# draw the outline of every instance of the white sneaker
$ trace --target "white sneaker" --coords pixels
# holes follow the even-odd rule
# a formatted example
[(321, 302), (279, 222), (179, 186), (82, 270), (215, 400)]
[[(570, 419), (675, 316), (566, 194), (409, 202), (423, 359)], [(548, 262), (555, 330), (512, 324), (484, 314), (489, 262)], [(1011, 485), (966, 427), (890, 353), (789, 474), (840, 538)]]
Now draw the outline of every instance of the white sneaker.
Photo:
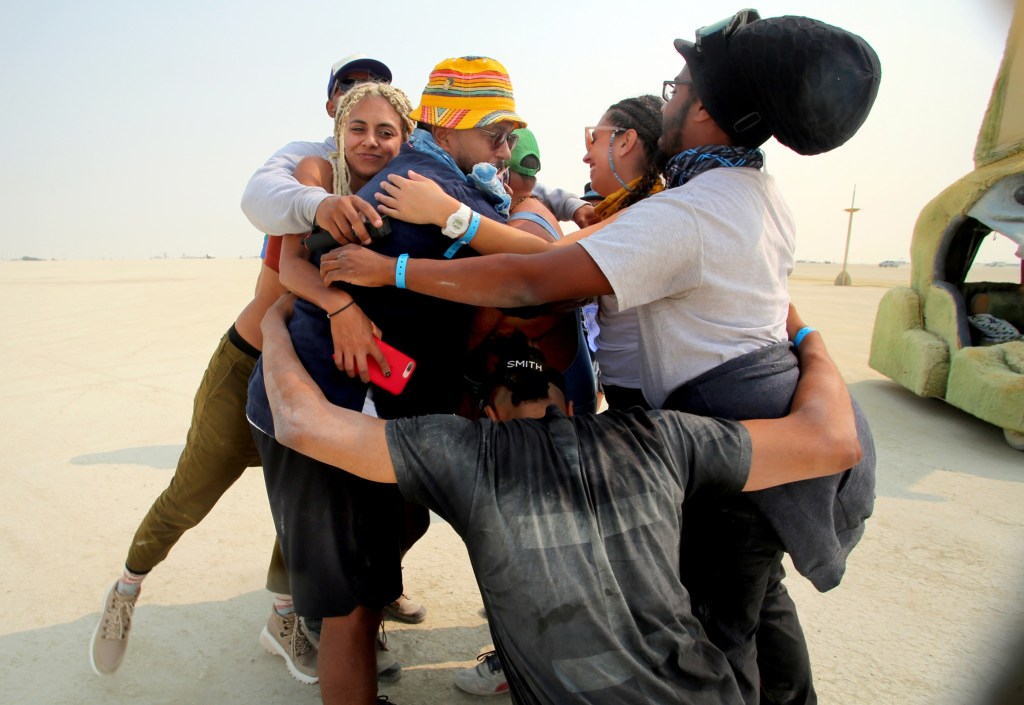
[(114, 673), (120, 665), (126, 652), (133, 614), (138, 595), (130, 596), (120, 594), (116, 589), (118, 584), (116, 580), (106, 594), (103, 610), (90, 642), (90, 664), (96, 675), (105, 675)]
[(456, 673), (454, 681), (456, 686), (465, 692), (477, 695), (498, 695), (508, 692), (508, 684), (499, 658), (495, 651), (490, 651), (478, 657), (479, 663), (474, 667), (468, 668)]

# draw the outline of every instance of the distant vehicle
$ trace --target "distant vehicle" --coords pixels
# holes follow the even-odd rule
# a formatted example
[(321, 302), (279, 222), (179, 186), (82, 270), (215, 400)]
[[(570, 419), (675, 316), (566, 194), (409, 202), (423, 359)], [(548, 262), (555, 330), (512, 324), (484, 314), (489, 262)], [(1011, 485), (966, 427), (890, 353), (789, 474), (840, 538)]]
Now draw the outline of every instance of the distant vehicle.
[[(1018, 0), (1003, 59), (975, 149), (975, 170), (958, 180), (925, 206), (916, 223), (911, 246), (911, 286), (891, 289), (880, 300), (871, 343), (869, 365), (922, 397), (937, 397), (1002, 429), (1011, 447), (1024, 452), (1024, 339), (1018, 334), (1024, 330), (1024, 111), (1020, 110), (1024, 87), (1024, 53), (1010, 40), (1024, 35), (1024, 0)], [(1015, 241), (1021, 270), (1021, 283), (965, 282), (983, 239), (995, 231)], [(897, 266), (886, 261), (879, 266)]]
[(886, 260), (879, 263), (879, 267), (886, 268), (894, 268), (899, 267), (901, 263), (899, 261), (891, 260)]

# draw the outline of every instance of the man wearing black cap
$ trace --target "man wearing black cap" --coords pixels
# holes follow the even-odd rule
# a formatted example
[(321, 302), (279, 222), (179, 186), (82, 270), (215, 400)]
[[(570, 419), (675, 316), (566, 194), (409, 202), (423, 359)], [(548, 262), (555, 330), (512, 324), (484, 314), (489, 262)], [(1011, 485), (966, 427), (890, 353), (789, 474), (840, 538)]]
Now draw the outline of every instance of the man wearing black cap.
[[(673, 412), (634, 410), (569, 417), (559, 380), (536, 349), (512, 345), (503, 351), (487, 385), (487, 420), (472, 421), (448, 414), (383, 421), (330, 404), (299, 362), (287, 330), (288, 304), (280, 301), (264, 318), (265, 374), (279, 440), (303, 453), (372, 482), (397, 484), (404, 496), (439, 513), (465, 541), (484, 601), (495, 646), (504, 663), (513, 703), (686, 703), (690, 705), (734, 705), (741, 700), (730, 668), (691, 614), (685, 589), (678, 578), (684, 497), (736, 493), (838, 471), (857, 460), (859, 449), (848, 394), (818, 335), (811, 332), (801, 346), (802, 375), (790, 414), (784, 419), (735, 423)], [(789, 324), (794, 331), (803, 326), (794, 312)]]
[[(864, 122), (877, 93), (880, 76), (878, 57), (863, 38), (805, 16), (760, 19), (756, 11), (744, 10), (725, 21), (698, 30), (696, 42), (675, 41), (687, 64), (676, 78), (664, 83), (662, 151), (674, 155), (666, 170), (669, 188), (625, 211), (606, 227), (585, 231), (578, 247), (561, 247), (539, 255), (483, 257), (461, 263), (409, 262), (405, 270), (405, 286), (424, 293), (486, 306), (528, 305), (614, 293), (621, 309), (638, 307), (643, 392), (650, 405), (738, 419), (784, 415), (798, 374), (785, 324), (789, 299), (786, 281), (794, 262), (795, 225), (773, 179), (762, 171), (763, 153), (757, 148), (771, 136), (802, 154), (817, 154), (843, 145)], [(724, 510), (687, 516), (683, 569), (697, 610), (713, 641), (727, 653), (747, 704), (763, 699), (791, 703), (816, 702), (802, 631), (782, 582), (782, 551), (789, 552), (797, 569), (823, 591), (839, 584), (848, 554), (861, 536), (873, 503), (873, 455), (867, 451), (865, 461), (845, 475), (731, 500)], [(325, 282), (336, 278), (363, 285), (391, 285), (393, 265), (354, 251), (325, 268)], [(713, 540), (691, 541), (691, 527), (704, 527), (699, 535)], [(862, 423), (862, 444), (870, 451), (870, 433)]]

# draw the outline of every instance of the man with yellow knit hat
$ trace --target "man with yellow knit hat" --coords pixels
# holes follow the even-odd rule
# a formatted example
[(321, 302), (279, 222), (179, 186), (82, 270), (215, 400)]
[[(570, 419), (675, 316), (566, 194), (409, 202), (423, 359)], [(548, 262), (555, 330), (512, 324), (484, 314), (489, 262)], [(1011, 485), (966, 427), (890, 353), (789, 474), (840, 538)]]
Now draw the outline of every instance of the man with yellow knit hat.
[[(371, 204), (380, 182), (393, 172), (404, 176), (411, 169), (435, 181), (443, 190), (472, 208), (472, 216), (455, 213), (444, 228), (391, 220), (390, 234), (371, 242), (370, 249), (398, 258), (398, 287), (389, 289), (342, 286), (381, 331), (383, 340), (415, 359), (417, 370), (400, 396), (376, 390), (373, 398), (379, 417), (390, 419), (434, 413), (451, 414), (458, 409), (469, 327), (475, 308), (404, 291), (401, 270), (409, 256), (438, 259), (467, 256), (481, 216), (504, 220), (510, 200), (496, 174), (517, 141), (512, 131), (526, 123), (515, 111), (511, 82), (502, 64), (485, 56), (442, 60), (431, 73), (419, 106), (408, 115), (420, 126), (392, 162), (356, 195)], [(396, 489), (355, 479), (277, 443), (262, 376), (262, 364), (257, 366), (250, 384), (247, 412), (262, 458), (270, 503), (289, 573), (296, 611), (305, 618), (323, 618), (318, 665), (323, 703), (374, 703), (377, 695), (374, 643), (383, 608), (402, 594), (401, 553), (427, 530), (429, 519), (426, 509), (405, 504)], [(350, 409), (362, 410), (368, 386), (338, 370), (331, 358), (329, 322), (320, 309), (298, 301), (289, 330), (303, 364), (331, 402)]]

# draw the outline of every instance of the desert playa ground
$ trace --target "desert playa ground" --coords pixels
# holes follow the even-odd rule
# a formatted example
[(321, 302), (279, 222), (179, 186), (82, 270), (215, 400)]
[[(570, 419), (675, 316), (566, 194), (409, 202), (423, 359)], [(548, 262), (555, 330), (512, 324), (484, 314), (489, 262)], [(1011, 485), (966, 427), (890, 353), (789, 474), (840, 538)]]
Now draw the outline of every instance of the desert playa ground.
[[(87, 647), (106, 589), (121, 569), (130, 539), (141, 517), (169, 480), (189, 422), (192, 398), (210, 354), (252, 291), (259, 262), (251, 259), (72, 262), (0, 262), (3, 335), (0, 339), (3, 491), (0, 497), (0, 589), (5, 605), (0, 623), (0, 701), (11, 703), (316, 703), (319, 689), (291, 680), (280, 659), (265, 653), (256, 640), (271, 606), (263, 585), (273, 530), (260, 470), (250, 469), (199, 527), (187, 534), (145, 583), (125, 663), (114, 677), (95, 677), (88, 666)], [(1000, 431), (936, 400), (921, 399), (867, 368), (867, 356), (875, 310), (886, 288), (909, 280), (909, 269), (851, 266), (852, 287), (834, 287), (837, 265), (800, 265), (792, 281), (792, 296), (806, 320), (819, 328), (873, 425), (879, 460), (876, 512), (839, 588), (821, 595), (797, 574), (788, 579), (808, 635), (821, 703), (974, 704), (1009, 658), (1009, 647), (1022, 631), (1022, 582), (1024, 571), (1024, 455), (1007, 447)], [(389, 643), (406, 668), (401, 683), (381, 689), (397, 704), (478, 702), (454, 689), (451, 677), (490, 642), (478, 595), (461, 542), (439, 521), (406, 559), (406, 589), (431, 609), (427, 621), (414, 627), (389, 622)], [(1016, 277), (1016, 269), (1004, 268), (994, 275)]]

